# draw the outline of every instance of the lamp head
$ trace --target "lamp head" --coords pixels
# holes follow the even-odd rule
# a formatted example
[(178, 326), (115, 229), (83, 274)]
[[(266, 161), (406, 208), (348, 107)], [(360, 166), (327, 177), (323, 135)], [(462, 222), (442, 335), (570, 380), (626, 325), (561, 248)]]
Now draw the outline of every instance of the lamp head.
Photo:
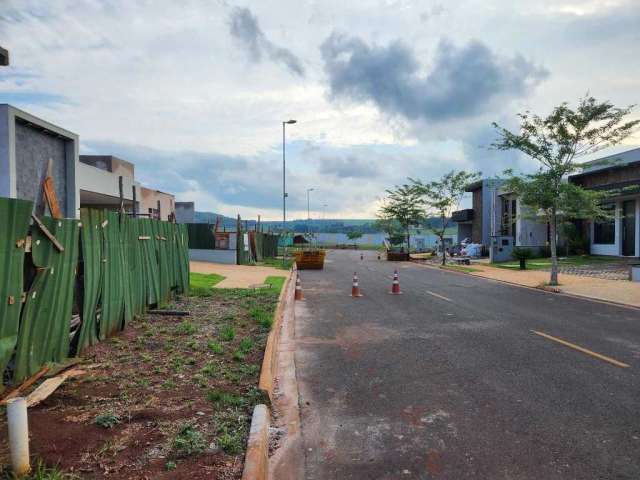
[(283, 123), (289, 124), (293, 124), (297, 123), (297, 121), (292, 119), (284, 122)]

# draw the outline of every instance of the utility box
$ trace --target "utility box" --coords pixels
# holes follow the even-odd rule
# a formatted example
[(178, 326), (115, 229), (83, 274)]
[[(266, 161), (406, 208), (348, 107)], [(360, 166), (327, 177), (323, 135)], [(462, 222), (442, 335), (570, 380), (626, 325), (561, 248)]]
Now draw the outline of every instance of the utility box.
[(493, 263), (508, 261), (513, 260), (512, 253), (514, 246), (514, 240), (512, 236), (491, 236), (490, 258), (490, 262)]

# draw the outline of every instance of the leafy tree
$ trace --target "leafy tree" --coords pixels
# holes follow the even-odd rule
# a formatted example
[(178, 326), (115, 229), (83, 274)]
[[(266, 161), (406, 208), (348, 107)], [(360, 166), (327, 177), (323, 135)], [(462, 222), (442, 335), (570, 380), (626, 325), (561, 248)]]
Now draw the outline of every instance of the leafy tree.
[(353, 240), (354, 242), (354, 248), (356, 244), (356, 242), (355, 241), (363, 236), (363, 234), (361, 231), (357, 230), (352, 230), (354, 231), (349, 231), (347, 234), (348, 239)]
[(417, 194), (423, 198), (429, 212), (434, 214), (439, 218), (440, 222), (430, 222), (428, 228), (439, 238), (442, 248), (442, 265), (446, 264), (445, 233), (451, 221), (451, 213), (458, 208), (461, 200), (465, 193), (465, 189), (468, 184), (479, 179), (481, 173), (470, 173), (463, 171), (457, 172), (454, 169), (441, 177), (441, 179), (425, 183), (419, 180), (410, 179)]
[[(387, 228), (392, 229), (392, 225), (395, 223), (405, 236), (407, 245), (407, 251), (410, 252), (410, 227), (421, 222), (423, 220), (425, 213), (424, 209), (425, 205), (422, 197), (412, 185), (396, 186), (394, 190), (388, 189), (386, 192), (388, 196), (383, 202), (378, 212), (379, 221)], [(385, 230), (393, 236), (391, 231)]]
[(601, 103), (588, 95), (580, 99), (576, 108), (571, 108), (566, 102), (554, 108), (548, 116), (543, 117), (527, 112), (518, 115), (520, 119), (520, 132), (514, 133), (493, 122), (499, 137), (491, 146), (499, 150), (518, 150), (538, 161), (540, 167), (536, 173), (518, 176), (510, 172), (506, 187), (521, 197), (522, 203), (545, 217), (550, 227), (550, 243), (552, 263), (550, 285), (558, 285), (557, 236), (558, 224), (563, 218), (595, 218), (605, 216), (604, 212), (599, 206), (603, 196), (566, 182), (566, 177), (580, 169), (576, 159), (620, 142), (631, 134), (640, 121), (624, 121), (624, 117), (630, 113), (633, 107), (617, 108), (607, 101)]

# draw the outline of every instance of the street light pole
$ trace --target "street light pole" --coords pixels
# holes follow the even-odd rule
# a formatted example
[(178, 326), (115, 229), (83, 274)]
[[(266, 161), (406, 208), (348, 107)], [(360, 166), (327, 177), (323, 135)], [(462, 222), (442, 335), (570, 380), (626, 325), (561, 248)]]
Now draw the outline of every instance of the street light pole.
[(310, 192), (315, 190), (313, 189), (315, 188), (308, 188), (307, 191), (307, 205), (308, 209), (307, 224), (307, 232), (309, 235), (310, 231)]
[[(285, 136), (286, 124), (295, 124), (297, 120), (282, 121), (282, 127), (283, 129), (282, 134), (283, 146), (282, 150), (283, 160), (282, 185), (283, 191), (283, 218), (282, 231), (284, 236), (286, 225), (286, 199), (287, 195), (286, 190), (286, 178), (285, 174), (286, 170), (285, 147)], [(285, 238), (284, 242), (283, 261), (283, 265), (285, 264), (286, 260), (287, 247)]]

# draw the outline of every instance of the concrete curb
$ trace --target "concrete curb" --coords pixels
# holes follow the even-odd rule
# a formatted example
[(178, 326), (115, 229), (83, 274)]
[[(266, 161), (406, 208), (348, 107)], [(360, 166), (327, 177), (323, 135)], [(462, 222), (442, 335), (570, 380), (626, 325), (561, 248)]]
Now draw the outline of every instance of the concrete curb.
[[(270, 417), (269, 406), (260, 403), (254, 408), (245, 458), (242, 480), (266, 480), (270, 479), (269, 470), (269, 437)], [(271, 402), (273, 402), (274, 380), (277, 364), (277, 349), (285, 310), (293, 305), (293, 298), (297, 270), (291, 269), (281, 291), (274, 316), (274, 322), (267, 339), (261, 370), (258, 388), (267, 393)]]
[(500, 279), (493, 278), (475, 274), (471, 272), (442, 268), (439, 266), (426, 265), (418, 262), (411, 261), (411, 263), (427, 268), (437, 269), (443, 271), (455, 274), (465, 275), (486, 280), (505, 284), (521, 288), (529, 289), (550, 294), (590, 301), (595, 303), (599, 303), (633, 310), (640, 311), (640, 307), (632, 305), (594, 297), (562, 291), (554, 291), (540, 287), (525, 285), (518, 283)]
[(274, 317), (274, 323), (267, 339), (258, 388), (267, 393), (273, 403), (273, 384), (277, 363), (277, 347), (279, 340), (282, 325), (282, 321), (285, 309), (294, 301), (295, 279), (297, 275), (297, 270), (291, 269), (281, 291)]
[(270, 416), (268, 407), (263, 404), (259, 404), (254, 408), (245, 458), (242, 480), (266, 480), (269, 478), (268, 469), (269, 435)]

